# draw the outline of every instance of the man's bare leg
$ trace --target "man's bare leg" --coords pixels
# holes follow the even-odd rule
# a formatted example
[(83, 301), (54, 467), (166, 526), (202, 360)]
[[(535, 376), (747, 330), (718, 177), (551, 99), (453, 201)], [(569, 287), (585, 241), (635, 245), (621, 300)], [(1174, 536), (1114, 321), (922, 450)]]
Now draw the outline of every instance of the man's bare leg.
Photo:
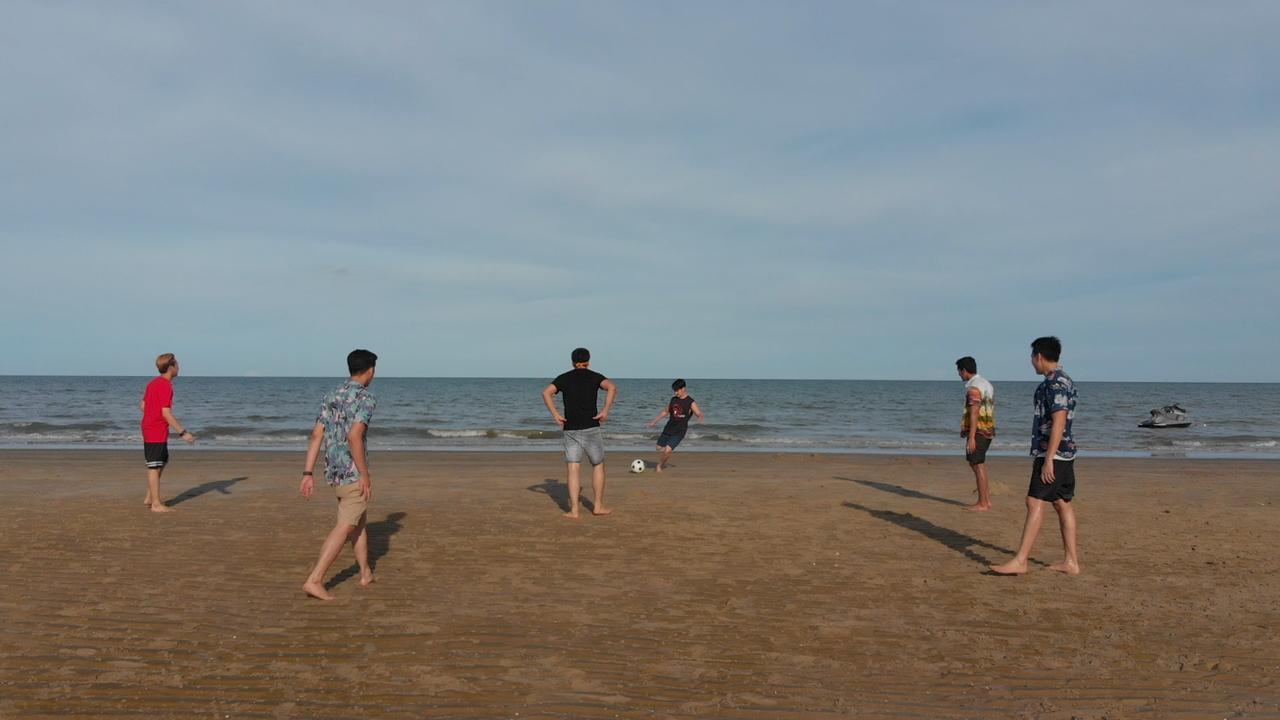
[(324, 575), (337, 557), (342, 547), (355, 530), (355, 526), (338, 522), (328, 535), (322, 545), (321, 552), (316, 564), (303, 586), (304, 593), (322, 600), (333, 600), (334, 596), (325, 589), (322, 581)]
[(576, 519), (579, 518), (580, 490), (580, 471), (581, 463), (566, 463), (567, 477), (567, 482), (569, 494), (570, 511), (564, 514), (567, 517)]
[(175, 510), (167, 506), (160, 500), (159, 483), (164, 468), (148, 468), (148, 491), (146, 501), (152, 512), (172, 512)]
[(350, 536), (351, 542), (357, 563), (360, 569), (360, 586), (367, 586), (373, 583), (375, 578), (368, 560), (368, 537), (366, 516), (362, 516), (359, 523)]
[(1022, 574), (1027, 571), (1029, 556), (1042, 525), (1044, 509), (1047, 503), (1032, 497), (1028, 496), (1026, 500), (1027, 510), (1026, 520), (1019, 550), (1013, 559), (1003, 564), (990, 566), (991, 571), (998, 574)]
[(672, 448), (663, 446), (658, 448), (660, 454), (658, 463), (655, 471), (660, 473), (664, 471), (666, 465), (670, 458), (673, 451)]
[(966, 510), (978, 512), (991, 509), (992, 505), (989, 492), (989, 484), (987, 470), (985, 463), (971, 465), (975, 478), (978, 495), (978, 502), (965, 506)]
[(593, 515), (607, 515), (613, 513), (612, 509), (606, 508), (604, 504), (605, 470), (605, 464), (603, 463), (593, 466), (593, 476), (594, 506)]
[(1077, 552), (1076, 537), (1076, 521), (1073, 507), (1071, 503), (1063, 500), (1054, 501), (1054, 507), (1058, 514), (1064, 547), (1064, 558), (1062, 562), (1050, 565), (1048, 569), (1071, 575), (1078, 575), (1080, 571)]

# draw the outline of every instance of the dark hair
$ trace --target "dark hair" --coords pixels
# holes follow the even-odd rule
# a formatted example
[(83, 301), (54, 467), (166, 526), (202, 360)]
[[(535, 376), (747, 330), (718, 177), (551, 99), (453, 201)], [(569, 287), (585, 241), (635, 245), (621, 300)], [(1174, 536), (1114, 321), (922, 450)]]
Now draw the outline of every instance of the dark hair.
[(376, 366), (377, 356), (371, 351), (364, 349), (356, 349), (349, 354), (347, 358), (347, 365), (350, 374), (354, 376), (362, 373)]
[(571, 354), (571, 361), (575, 364), (590, 362), (590, 353), (588, 349), (580, 347), (573, 350)]
[(686, 387), (686, 382), (682, 379), (676, 379), (671, 385), (673, 391), (678, 391)]
[(973, 374), (977, 374), (977, 367), (976, 360), (970, 356), (965, 356), (955, 361), (957, 369), (963, 370), (968, 373)]
[(1052, 362), (1058, 362), (1061, 352), (1061, 342), (1056, 336), (1046, 336), (1035, 339), (1031, 344), (1032, 354), (1038, 354)]

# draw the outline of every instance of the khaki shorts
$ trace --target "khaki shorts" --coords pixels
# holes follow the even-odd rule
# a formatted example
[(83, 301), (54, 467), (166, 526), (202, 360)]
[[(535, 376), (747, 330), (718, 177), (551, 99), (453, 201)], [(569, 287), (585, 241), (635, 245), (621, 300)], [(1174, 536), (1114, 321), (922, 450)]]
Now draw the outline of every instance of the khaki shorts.
[(357, 527), (365, 515), (368, 503), (362, 492), (360, 482), (343, 485), (338, 485), (334, 488), (338, 503), (338, 522)]

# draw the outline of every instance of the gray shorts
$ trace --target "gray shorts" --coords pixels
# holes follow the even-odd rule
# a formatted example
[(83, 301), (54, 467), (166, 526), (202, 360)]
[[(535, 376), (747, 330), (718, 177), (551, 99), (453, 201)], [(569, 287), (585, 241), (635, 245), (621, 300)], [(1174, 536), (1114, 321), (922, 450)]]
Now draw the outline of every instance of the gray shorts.
[(563, 437), (566, 463), (581, 463), (584, 453), (593, 466), (602, 464), (605, 456), (602, 431), (600, 427), (578, 430), (567, 430), (563, 432)]

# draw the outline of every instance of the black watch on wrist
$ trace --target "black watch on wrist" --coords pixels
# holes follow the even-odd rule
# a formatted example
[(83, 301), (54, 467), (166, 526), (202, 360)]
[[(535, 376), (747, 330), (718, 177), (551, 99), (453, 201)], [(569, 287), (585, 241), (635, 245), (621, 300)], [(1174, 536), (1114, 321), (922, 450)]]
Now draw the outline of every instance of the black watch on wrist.
[(314, 472), (312, 471), (303, 471), (303, 476), (314, 476)]

